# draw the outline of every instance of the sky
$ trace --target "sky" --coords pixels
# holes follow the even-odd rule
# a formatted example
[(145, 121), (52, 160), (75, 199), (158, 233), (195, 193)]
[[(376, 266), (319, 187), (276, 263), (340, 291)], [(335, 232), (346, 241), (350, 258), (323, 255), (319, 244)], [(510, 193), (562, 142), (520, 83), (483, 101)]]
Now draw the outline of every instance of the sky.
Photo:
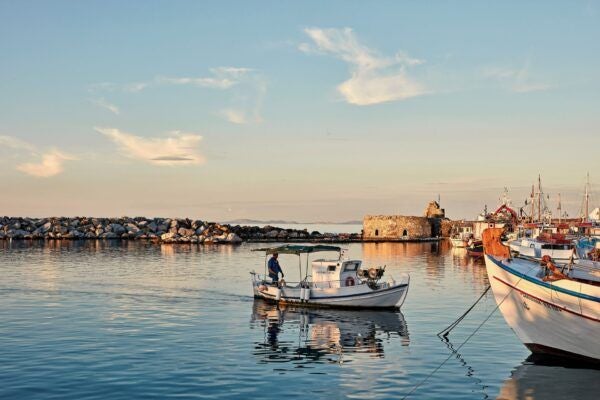
[(520, 207), (540, 173), (552, 209), (560, 192), (564, 209), (573, 217), (579, 213), (586, 172), (590, 173), (593, 189), (600, 187), (600, 112), (600, 1), (497, 2), (321, 1), (144, 1), (0, 1), (0, 208), (2, 216), (170, 216), (225, 221), (243, 218), (312, 221), (360, 220), (366, 214), (421, 215), (428, 201), (440, 198), (449, 218), (474, 218), (484, 207), (495, 208), (506, 186), (515, 205)]

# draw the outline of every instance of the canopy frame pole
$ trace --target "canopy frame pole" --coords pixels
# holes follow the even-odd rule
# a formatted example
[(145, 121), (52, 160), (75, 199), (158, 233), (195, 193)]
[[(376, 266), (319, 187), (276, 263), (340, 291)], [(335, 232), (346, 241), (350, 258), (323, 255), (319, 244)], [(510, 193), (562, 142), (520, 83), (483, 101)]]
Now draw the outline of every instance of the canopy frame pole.
[(309, 257), (309, 255), (307, 252), (306, 258), (306, 262), (305, 277), (305, 281), (307, 280), (308, 274)]
[(299, 260), (298, 258), (299, 264), (299, 277), (300, 281), (302, 281), (301, 264), (301, 254), (298, 254)]
[(266, 279), (268, 267), (268, 262), (267, 257), (268, 259), (268, 255), (269, 254), (265, 253), (265, 269), (264, 278), (262, 279)]

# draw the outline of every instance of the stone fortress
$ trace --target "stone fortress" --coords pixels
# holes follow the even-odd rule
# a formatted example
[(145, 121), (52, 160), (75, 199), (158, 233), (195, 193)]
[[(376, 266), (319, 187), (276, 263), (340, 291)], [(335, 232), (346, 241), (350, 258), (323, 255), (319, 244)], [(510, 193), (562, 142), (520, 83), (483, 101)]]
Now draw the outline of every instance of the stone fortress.
[(381, 215), (368, 215), (363, 218), (363, 241), (418, 241), (437, 240), (442, 237), (449, 237), (452, 227), (452, 222), (445, 217), (445, 210), (440, 207), (439, 203), (435, 201), (430, 201), (426, 208), (423, 216)]

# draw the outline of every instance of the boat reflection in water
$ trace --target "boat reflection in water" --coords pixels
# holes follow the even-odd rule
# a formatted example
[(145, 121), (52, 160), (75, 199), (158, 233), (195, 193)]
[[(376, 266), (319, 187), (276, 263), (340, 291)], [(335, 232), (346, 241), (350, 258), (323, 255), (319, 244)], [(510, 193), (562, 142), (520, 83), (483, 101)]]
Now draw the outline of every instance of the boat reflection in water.
[(517, 400), (564, 399), (593, 400), (598, 399), (600, 391), (600, 369), (586, 369), (575, 363), (566, 365), (564, 361), (536, 355), (532, 355), (513, 371), (511, 377), (504, 382), (497, 399), (502, 400)]
[(255, 343), (255, 355), (259, 356), (263, 362), (290, 362), (301, 363), (324, 362), (343, 362), (345, 355), (358, 353), (366, 354), (370, 357), (384, 357), (384, 341), (396, 338), (402, 341), (402, 345), (408, 345), (409, 341), (405, 320), (401, 312), (389, 311), (369, 311), (326, 309), (322, 308), (318, 309), (270, 304), (258, 299), (254, 300), (251, 322), (251, 328), (262, 328), (264, 332), (264, 341)]

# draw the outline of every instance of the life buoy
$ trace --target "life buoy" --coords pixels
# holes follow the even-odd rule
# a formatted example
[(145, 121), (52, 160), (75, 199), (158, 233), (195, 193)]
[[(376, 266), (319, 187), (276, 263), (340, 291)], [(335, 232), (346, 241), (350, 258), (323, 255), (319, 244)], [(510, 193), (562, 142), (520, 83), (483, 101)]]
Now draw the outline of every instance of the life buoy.
[(349, 276), (348, 276), (345, 281), (346, 286), (353, 286), (355, 285), (355, 281), (353, 277)]

